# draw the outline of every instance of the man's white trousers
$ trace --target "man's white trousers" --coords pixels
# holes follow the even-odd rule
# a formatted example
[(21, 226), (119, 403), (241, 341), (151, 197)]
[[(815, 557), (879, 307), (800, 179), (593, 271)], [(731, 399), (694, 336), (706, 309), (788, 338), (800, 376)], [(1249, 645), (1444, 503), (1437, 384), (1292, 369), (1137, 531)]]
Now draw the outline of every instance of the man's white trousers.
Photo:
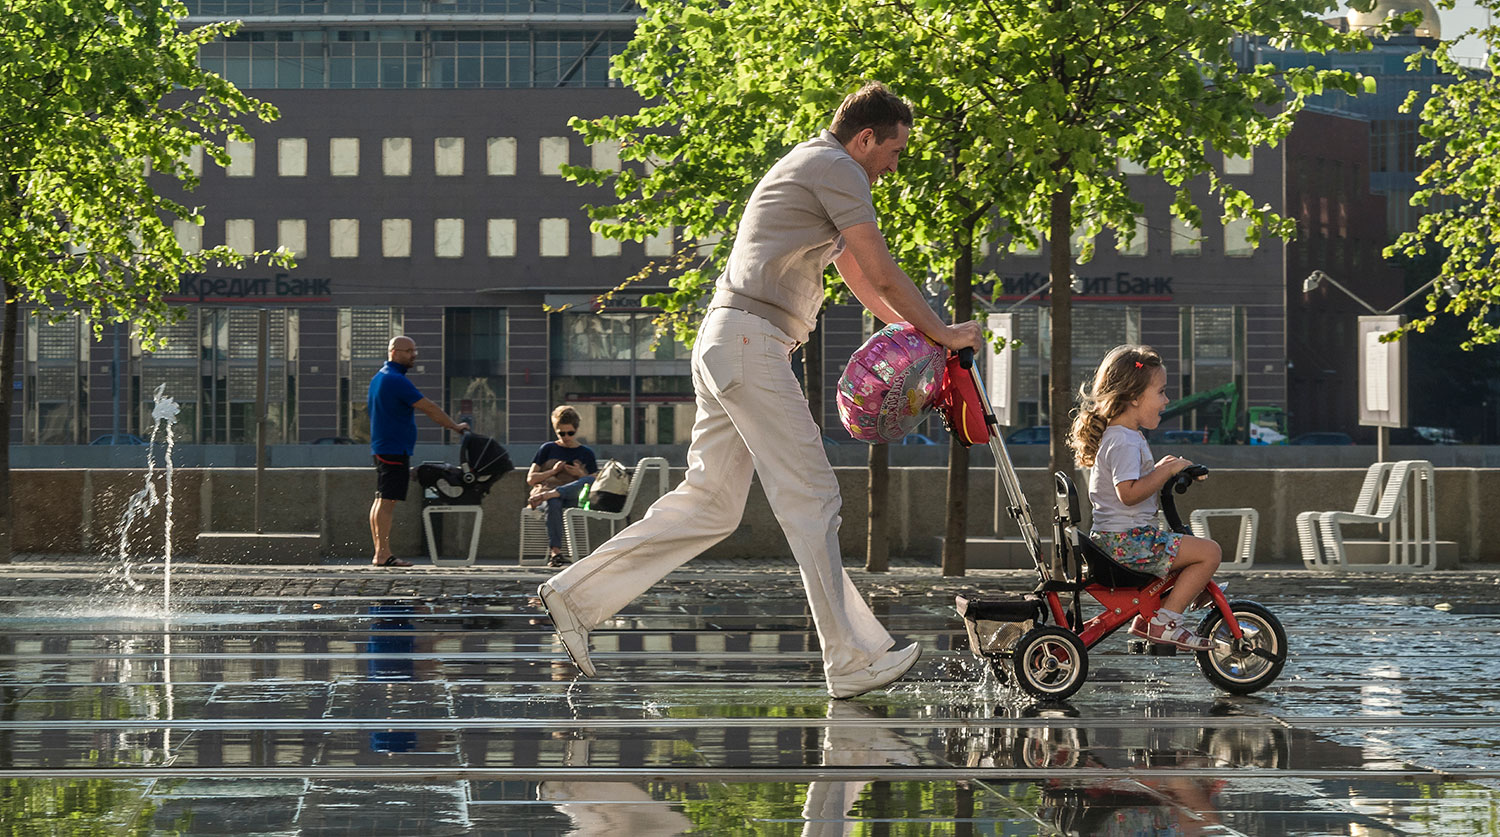
[(654, 503), (644, 517), (557, 575), (550, 582), (585, 628), (595, 628), (672, 571), (734, 532), (742, 518), (753, 474), (757, 475), (798, 564), (823, 652), (825, 676), (836, 677), (864, 668), (893, 646), (894, 640), (875, 617), (844, 570), (838, 539), (841, 497), (817, 427), (789, 362), (796, 342), (764, 318), (735, 309), (711, 309), (701, 325), (691, 361), (697, 408), (684, 482)]

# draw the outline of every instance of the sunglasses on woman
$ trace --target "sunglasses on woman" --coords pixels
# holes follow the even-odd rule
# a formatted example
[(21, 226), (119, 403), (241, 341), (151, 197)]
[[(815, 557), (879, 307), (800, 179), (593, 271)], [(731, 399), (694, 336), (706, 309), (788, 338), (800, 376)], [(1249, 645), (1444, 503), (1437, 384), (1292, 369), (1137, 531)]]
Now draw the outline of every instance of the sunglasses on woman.
[(558, 436), (565, 437), (571, 437), (575, 435), (577, 431), (575, 430), (557, 430), (556, 433)]

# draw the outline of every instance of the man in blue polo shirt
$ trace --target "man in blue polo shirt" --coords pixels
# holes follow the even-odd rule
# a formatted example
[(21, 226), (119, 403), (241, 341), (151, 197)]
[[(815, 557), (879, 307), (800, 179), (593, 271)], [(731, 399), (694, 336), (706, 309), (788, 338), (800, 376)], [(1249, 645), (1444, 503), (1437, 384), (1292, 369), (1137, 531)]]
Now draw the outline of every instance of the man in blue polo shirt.
[(369, 387), (367, 404), (370, 423), (371, 450), (377, 473), (377, 492), (369, 514), (374, 550), (373, 563), (378, 566), (411, 567), (411, 562), (396, 558), (390, 548), (390, 535), (394, 514), (394, 503), (406, 500), (410, 477), (410, 458), (414, 451), (417, 433), (414, 411), (419, 409), (440, 426), (456, 432), (467, 431), (469, 424), (454, 421), (436, 404), (424, 396), (405, 375), (418, 356), (414, 340), (405, 336), (395, 336), (389, 342), (387, 362), (373, 377)]

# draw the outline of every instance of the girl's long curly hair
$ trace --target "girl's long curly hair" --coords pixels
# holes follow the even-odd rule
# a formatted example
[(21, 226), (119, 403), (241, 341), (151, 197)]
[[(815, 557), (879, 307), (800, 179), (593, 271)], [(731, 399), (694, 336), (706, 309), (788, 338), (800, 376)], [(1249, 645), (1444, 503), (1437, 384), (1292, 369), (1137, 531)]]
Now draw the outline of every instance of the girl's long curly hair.
[(1080, 386), (1079, 403), (1067, 441), (1075, 456), (1075, 461), (1079, 468), (1092, 467), (1105, 429), (1113, 419), (1122, 413), (1149, 389), (1155, 370), (1164, 367), (1162, 359), (1156, 351), (1147, 346), (1120, 345), (1111, 350), (1100, 363), (1091, 383)]

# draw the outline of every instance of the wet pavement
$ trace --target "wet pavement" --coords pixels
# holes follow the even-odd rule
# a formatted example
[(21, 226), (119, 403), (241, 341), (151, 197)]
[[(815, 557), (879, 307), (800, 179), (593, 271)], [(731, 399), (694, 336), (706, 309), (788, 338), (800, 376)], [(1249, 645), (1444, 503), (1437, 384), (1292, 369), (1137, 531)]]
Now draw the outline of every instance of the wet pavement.
[(137, 570), (142, 594), (110, 593), (107, 564), (28, 557), (0, 572), (0, 834), (450, 835), (928, 835), (1500, 835), (1500, 691), (1493, 656), (1500, 630), (1500, 571), (1348, 576), (1285, 570), (1226, 573), (1232, 599), (1256, 599), (1278, 614), (1292, 652), (1282, 678), (1255, 696), (1229, 697), (1206, 682), (1193, 658), (1135, 656), (1119, 635), (1090, 650), (1088, 684), (1063, 705), (1025, 701), (970, 656), (954, 593), (1029, 590), (1033, 573), (991, 570), (946, 580), (928, 566), (854, 578), (894, 634), (925, 649), (912, 677), (893, 689), (845, 702), (824, 695), (816, 643), (794, 568), (773, 562), (711, 562), (674, 574), (593, 635), (599, 678), (577, 680), (532, 596), (542, 570), (492, 565), (463, 569), (376, 570), (356, 564), (312, 568), (176, 567), (172, 615), (160, 609), (160, 569)]

